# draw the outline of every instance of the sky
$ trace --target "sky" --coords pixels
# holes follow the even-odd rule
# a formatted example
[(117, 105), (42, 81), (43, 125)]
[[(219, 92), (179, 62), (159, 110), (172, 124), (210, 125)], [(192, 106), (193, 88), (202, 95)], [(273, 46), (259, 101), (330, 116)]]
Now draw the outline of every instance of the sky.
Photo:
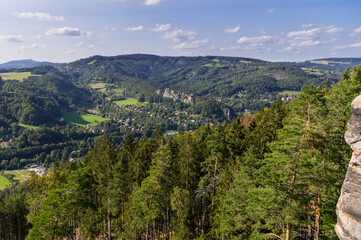
[(254, 58), (270, 61), (301, 61), (333, 57), (361, 57), (361, 0), (355, 0), (155, 0), (0, 0), (0, 63), (15, 60), (31, 58), (38, 61), (69, 62), (95, 55), (111, 56), (136, 53), (153, 54), (164, 56), (230, 56)]

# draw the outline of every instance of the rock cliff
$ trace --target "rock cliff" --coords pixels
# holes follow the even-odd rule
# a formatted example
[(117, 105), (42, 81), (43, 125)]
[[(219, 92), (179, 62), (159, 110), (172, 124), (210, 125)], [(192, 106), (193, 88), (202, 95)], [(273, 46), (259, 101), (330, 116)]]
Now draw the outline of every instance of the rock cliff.
[[(174, 101), (178, 100), (183, 102), (186, 103), (191, 103), (193, 98), (193, 94), (188, 95), (182, 92), (177, 92), (168, 88), (167, 87), (164, 91), (163, 96), (165, 98), (170, 98), (174, 100)], [(157, 90), (156, 92), (158, 95), (161, 94), (160, 90)]]
[(354, 240), (361, 239), (361, 95), (354, 99), (351, 106), (351, 117), (347, 125), (347, 130), (345, 134), (345, 140), (350, 145), (353, 150), (352, 156), (341, 191), (341, 195), (340, 195), (336, 210), (338, 221), (335, 229), (340, 240)]

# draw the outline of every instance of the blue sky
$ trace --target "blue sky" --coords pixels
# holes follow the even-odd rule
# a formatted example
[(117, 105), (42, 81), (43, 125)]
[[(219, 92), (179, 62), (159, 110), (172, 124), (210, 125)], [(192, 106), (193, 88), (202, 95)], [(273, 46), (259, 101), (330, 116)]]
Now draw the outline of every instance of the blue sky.
[(0, 63), (12, 60), (31, 58), (40, 61), (67, 62), (95, 55), (111, 56), (124, 54), (143, 53), (167, 56), (195, 56), (214, 55), (248, 57), (271, 61), (301, 61), (319, 58), (334, 57), (361, 57), (361, 1), (357, 0), (206, 0), (0, 0)]

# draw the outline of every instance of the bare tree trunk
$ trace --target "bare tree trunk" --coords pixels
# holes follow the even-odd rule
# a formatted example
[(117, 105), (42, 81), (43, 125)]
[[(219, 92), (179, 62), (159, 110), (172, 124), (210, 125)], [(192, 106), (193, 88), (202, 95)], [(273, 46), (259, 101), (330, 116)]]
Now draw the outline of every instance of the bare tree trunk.
[(111, 226), (110, 211), (110, 199), (108, 195), (107, 200), (107, 226), (108, 230), (107, 228), (108, 232), (107, 230), (108, 234), (108, 239), (110, 240), (111, 238)]
[(311, 216), (312, 215), (308, 214), (308, 225), (307, 229), (308, 227), (307, 235), (307, 239), (311, 239), (312, 235), (312, 229), (310, 224), (311, 222)]
[(215, 191), (216, 179), (217, 166), (218, 162), (218, 157), (215, 157), (216, 163), (215, 161), (214, 174), (214, 180), (212, 192), (212, 202), (211, 204), (213, 208), (214, 200), (214, 195)]
[(292, 229), (290, 228), (292, 227), (290, 223), (287, 223), (286, 233), (286, 237), (285, 240), (290, 240), (291, 236)]
[(314, 238), (315, 240), (319, 240), (320, 224), (321, 211), (320, 210), (320, 205), (321, 201), (320, 196), (319, 194), (317, 199), (316, 216), (315, 222), (316, 228), (316, 234)]

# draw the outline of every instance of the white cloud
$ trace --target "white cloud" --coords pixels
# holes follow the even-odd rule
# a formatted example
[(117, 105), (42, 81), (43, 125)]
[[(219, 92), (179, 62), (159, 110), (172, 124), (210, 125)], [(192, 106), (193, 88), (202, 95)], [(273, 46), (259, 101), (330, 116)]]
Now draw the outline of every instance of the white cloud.
[(180, 41), (184, 42), (185, 41), (189, 41), (194, 39), (196, 34), (196, 32), (192, 31), (187, 31), (189, 32), (184, 31), (181, 29), (175, 28), (177, 29), (172, 29), (167, 31), (162, 37), (165, 38), (171, 39), (176, 42)]
[(302, 41), (295, 44), (294, 46), (296, 45), (300, 47), (305, 46), (315, 46), (321, 44), (322, 42), (318, 40), (317, 41), (309, 40), (305, 40), (307, 41)]
[(275, 9), (276, 8), (271, 8), (267, 10), (267, 13), (270, 14), (274, 13)]
[(303, 28), (309, 28), (314, 26), (314, 24), (304, 24), (300, 26)]
[(156, 24), (156, 27), (152, 29), (149, 30), (157, 32), (162, 32), (167, 31), (171, 29), (171, 24), (167, 23), (169, 24)]
[(209, 39), (204, 39), (202, 40), (198, 40), (186, 42), (181, 43), (172, 47), (174, 49), (196, 49), (203, 48), (207, 47), (207, 42), (208, 44)]
[[(243, 45), (238, 48), (240, 49), (234, 48), (233, 48), (233, 52), (235, 50), (241, 50), (248, 51), (253, 50), (258, 51), (260, 50), (267, 51), (268, 48), (269, 50), (269, 44), (271, 44), (275, 42), (275, 38), (271, 36), (265, 35), (261, 36), (253, 37), (242, 37), (237, 40), (237, 43), (241, 45)], [(232, 50), (232, 49), (223, 49), (226, 50)]]
[(14, 12), (13, 15), (15, 17), (25, 19), (33, 19), (41, 21), (49, 21), (53, 20), (60, 21), (65, 21), (65, 18), (62, 16), (53, 16), (48, 13), (38, 12), (23, 12), (17, 13), (19, 12)]
[(326, 33), (331, 34), (336, 34), (336, 33), (344, 31), (344, 28), (340, 27), (336, 27), (332, 25), (330, 26), (328, 26), (325, 31)]
[(353, 30), (351, 35), (353, 36), (358, 34), (361, 33), (361, 27), (357, 27), (359, 28), (356, 28)]
[(361, 42), (356, 42), (354, 43), (349, 45), (349, 47), (356, 48), (361, 47)]
[(136, 27), (132, 27), (124, 28), (121, 30), (128, 31), (141, 31), (143, 28), (143, 26), (140, 26)]
[(41, 34), (39, 34), (35, 36), (37, 37), (35, 38), (39, 39), (43, 39), (43, 35)]
[(28, 45), (24, 45), (20, 48), (23, 50), (31, 50), (41, 48), (43, 48), (47, 46), (44, 44), (39, 44), (33, 43), (35, 44)]
[(87, 47), (91, 48), (95, 48), (97, 46), (95, 44), (91, 44)]
[(239, 31), (240, 29), (240, 25), (235, 26), (237, 27), (227, 29), (226, 28), (225, 33), (235, 33)]
[(262, 44), (267, 43), (273, 41), (273, 37), (271, 36), (263, 35), (265, 36), (251, 37), (243, 37), (237, 40), (237, 43), (242, 44), (250, 43), (251, 44)]
[(238, 46), (231, 46), (233, 47), (228, 47), (220, 48), (221, 51), (238, 51), (242, 50), (242, 47)]
[(71, 55), (75, 54), (75, 51), (73, 50), (69, 50), (65, 52), (66, 54)]
[(23, 36), (21, 35), (16, 35), (18, 36), (12, 35), (0, 35), (0, 40), (12, 42), (22, 42), (23, 40)]
[(286, 35), (289, 37), (296, 38), (310, 38), (315, 36), (322, 32), (320, 28), (314, 28), (309, 30), (295, 31), (290, 32)]
[(46, 35), (53, 36), (62, 36), (79, 37), (89, 37), (91, 36), (91, 32), (82, 31), (77, 28), (65, 27), (61, 28), (55, 28), (51, 29), (45, 33)]
[(143, 5), (147, 6), (156, 5), (160, 4), (163, 0), (145, 0), (143, 3)]

